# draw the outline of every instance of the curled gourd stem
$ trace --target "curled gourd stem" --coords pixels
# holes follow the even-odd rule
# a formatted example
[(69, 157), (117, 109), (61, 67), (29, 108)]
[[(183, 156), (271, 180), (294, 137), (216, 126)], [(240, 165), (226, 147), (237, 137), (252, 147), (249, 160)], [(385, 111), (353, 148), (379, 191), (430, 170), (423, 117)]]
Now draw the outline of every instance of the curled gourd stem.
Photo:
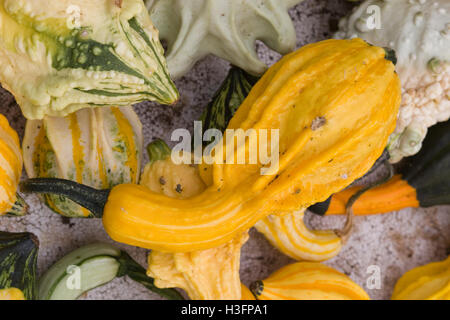
[(354, 194), (349, 200), (346, 205), (346, 221), (343, 227), (339, 229), (334, 230), (337, 236), (341, 238), (343, 243), (347, 241), (350, 236), (353, 226), (354, 215), (353, 208), (354, 203), (366, 192), (379, 186), (390, 180), (394, 175), (394, 169), (391, 163), (387, 160), (382, 163), (388, 171), (387, 175), (383, 177), (383, 178), (368, 186), (363, 188)]

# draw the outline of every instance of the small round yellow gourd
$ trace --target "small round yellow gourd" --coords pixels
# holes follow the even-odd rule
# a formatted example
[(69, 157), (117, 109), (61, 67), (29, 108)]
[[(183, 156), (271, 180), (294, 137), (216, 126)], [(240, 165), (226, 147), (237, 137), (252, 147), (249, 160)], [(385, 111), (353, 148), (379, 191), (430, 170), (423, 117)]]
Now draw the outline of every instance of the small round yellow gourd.
[(5, 300), (26, 300), (24, 295), (22, 291), (16, 288), (10, 288), (8, 289), (1, 289), (0, 292), (0, 301)]

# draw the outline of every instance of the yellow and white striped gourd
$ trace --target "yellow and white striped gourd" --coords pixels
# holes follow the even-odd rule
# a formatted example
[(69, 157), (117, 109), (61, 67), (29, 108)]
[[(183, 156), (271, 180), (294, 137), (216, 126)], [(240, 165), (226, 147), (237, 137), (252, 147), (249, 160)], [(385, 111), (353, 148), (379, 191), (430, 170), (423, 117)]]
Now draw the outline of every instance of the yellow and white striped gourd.
[(0, 215), (5, 214), (12, 209), (15, 203), (18, 199), (16, 193), (23, 166), (22, 154), (20, 146), (19, 138), (16, 132), (9, 124), (7, 119), (2, 115), (0, 115)]
[(251, 287), (252, 291), (258, 300), (368, 300), (370, 299), (366, 292), (346, 275), (328, 266), (319, 263), (307, 262), (301, 262), (288, 265), (278, 270), (265, 280), (254, 283)]
[(257, 230), (263, 234), (273, 246), (277, 248), (286, 255), (298, 261), (324, 261), (332, 258), (340, 252), (342, 245), (342, 240), (332, 231), (317, 231), (308, 229), (304, 222), (304, 210), (289, 214), (281, 215), (271, 215), (257, 222), (255, 226)]
[(393, 300), (450, 300), (450, 255), (446, 260), (429, 264), (415, 268), (405, 273), (398, 281), (394, 289), (392, 297)]
[[(25, 136), (23, 143), (25, 167), (29, 178), (60, 178), (72, 180), (95, 188), (104, 189), (123, 183), (137, 183), (140, 175), (143, 144), (142, 125), (138, 117), (131, 107), (110, 107), (106, 108), (84, 109), (65, 117), (47, 117), (42, 120), (29, 120), (26, 125)], [(45, 203), (56, 212), (68, 217), (91, 217), (92, 213), (68, 199), (60, 196), (45, 195)]]

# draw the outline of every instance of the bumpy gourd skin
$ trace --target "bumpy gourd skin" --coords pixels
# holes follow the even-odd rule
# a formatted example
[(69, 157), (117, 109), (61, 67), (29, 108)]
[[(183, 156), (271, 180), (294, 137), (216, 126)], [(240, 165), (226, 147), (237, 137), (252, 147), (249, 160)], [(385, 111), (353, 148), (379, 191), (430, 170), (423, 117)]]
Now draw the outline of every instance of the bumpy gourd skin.
[(392, 297), (393, 300), (450, 300), (450, 256), (446, 260), (439, 262), (431, 263), (427, 265), (415, 268), (405, 273), (398, 281), (394, 289)]
[(13, 206), (16, 200), (16, 193), (22, 170), (23, 163), (22, 156), (22, 152), (20, 146), (19, 138), (16, 132), (10, 126), (7, 119), (2, 115), (0, 113), (0, 216), (10, 210)]
[(171, 75), (175, 78), (179, 78), (188, 72), (194, 65), (198, 61), (209, 54), (213, 54), (228, 61), (253, 74), (262, 74), (268, 68), (259, 58), (255, 48), (256, 40), (261, 40), (278, 53), (285, 54), (294, 50), (296, 43), (296, 35), (293, 23), (288, 13), (289, 8), (304, 0), (229, 0), (225, 1), (209, 0), (145, 0), (152, 20), (160, 32), (161, 39), (166, 40), (168, 44), (167, 62)]
[[(145, 187), (133, 185), (123, 185), (113, 188), (104, 210), (103, 220), (106, 231), (116, 241), (165, 252), (185, 252), (212, 248), (224, 244), (251, 227), (259, 220), (269, 214), (288, 213), (325, 200), (331, 195), (344, 188), (367, 172), (381, 154), (387, 143), (387, 139), (394, 129), (401, 97), (400, 82), (391, 62), (385, 59), (385, 51), (381, 48), (369, 45), (360, 39), (347, 40), (328, 40), (306, 46), (287, 56), (270, 68), (253, 89), (230, 123), (228, 129), (257, 129), (279, 129), (279, 170), (268, 175), (260, 175), (264, 166), (259, 158), (257, 165), (240, 165), (230, 164), (231, 158), (224, 164), (216, 164), (203, 168), (210, 172), (212, 184), (200, 195), (184, 200), (173, 199), (150, 191)], [(220, 148), (236, 151), (233, 140), (219, 144)], [(259, 149), (254, 142), (245, 150)]]
[(346, 275), (328, 266), (318, 263), (311, 263), (303, 262), (289, 265), (282, 268), (263, 281), (252, 284), (252, 290), (258, 300), (368, 300), (370, 299), (366, 292)]
[[(218, 300), (222, 299), (241, 300), (241, 284), (239, 274), (241, 246), (248, 240), (247, 231), (226, 244), (212, 249), (183, 253), (165, 253), (153, 250), (148, 256), (148, 275), (155, 279), (155, 285), (160, 288), (181, 288), (186, 291), (190, 298), (194, 300)], [(169, 155), (165, 159), (154, 161), (148, 164), (141, 179), (141, 184), (147, 187), (154, 192), (163, 194), (178, 199), (186, 199), (201, 193), (206, 187), (199, 175), (197, 168), (186, 164), (174, 164)], [(161, 215), (166, 214), (161, 211)]]
[(0, 79), (2, 86), (14, 95), (26, 118), (31, 119), (42, 119), (45, 115), (56, 116), (65, 116), (89, 105), (93, 107), (117, 105), (124, 106), (146, 100), (156, 101), (163, 104), (170, 104), (178, 100), (178, 92), (169, 77), (157, 31), (152, 24), (142, 0), (64, 0), (52, 1), (50, 6), (48, 0), (0, 0)]
[(390, 161), (394, 163), (404, 158), (415, 154), (420, 150), (428, 128), (439, 122), (446, 121), (450, 118), (450, 6), (449, 0), (421, 1), (398, 0), (394, 1), (366, 0), (361, 3), (351, 14), (340, 21), (339, 30), (335, 35), (337, 39), (359, 37), (374, 45), (391, 48), (395, 50), (398, 59), (396, 67), (402, 83), (403, 93), (398, 122), (396, 129), (390, 139), (389, 145)]
[[(107, 107), (109, 108), (83, 109), (65, 117), (47, 117), (43, 120), (31, 120), (27, 121), (23, 144), (25, 167), (29, 178), (60, 178), (67, 179), (99, 189), (106, 189), (122, 183), (137, 183), (140, 175), (143, 144), (142, 125), (137, 115), (131, 107)], [(44, 195), (45, 202), (52, 210), (64, 216), (71, 217), (93, 217), (92, 213), (65, 197), (52, 195)]]

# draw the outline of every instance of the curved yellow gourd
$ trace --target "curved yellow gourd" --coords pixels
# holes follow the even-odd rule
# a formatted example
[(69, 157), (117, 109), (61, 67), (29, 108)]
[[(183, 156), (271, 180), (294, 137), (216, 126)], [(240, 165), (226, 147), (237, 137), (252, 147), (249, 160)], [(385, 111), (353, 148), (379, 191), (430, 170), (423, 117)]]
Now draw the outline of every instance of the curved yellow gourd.
[[(254, 225), (257, 221), (270, 214), (288, 213), (325, 200), (332, 194), (344, 188), (367, 172), (381, 154), (387, 143), (387, 139), (394, 129), (401, 97), (400, 83), (393, 64), (385, 58), (385, 49), (369, 45), (360, 39), (346, 40), (328, 40), (309, 45), (283, 58), (268, 71), (252, 90), (229, 124), (229, 129), (255, 129), (258, 140), (268, 142), (260, 147), (254, 140), (247, 139), (246, 154), (248, 159), (248, 150), (267, 150), (274, 138), (274, 145), (279, 147), (278, 162), (272, 164), (279, 170), (269, 171), (270, 175), (262, 175), (261, 169), (267, 169), (262, 159), (258, 158), (257, 164), (231, 164), (229, 158), (224, 165), (219, 163), (201, 169), (211, 172), (212, 183), (203, 193), (188, 199), (174, 199), (151, 191), (143, 186), (121, 185), (112, 189), (104, 210), (103, 223), (107, 232), (114, 240), (136, 246), (167, 252), (186, 252), (212, 248), (225, 244)], [(237, 149), (232, 138), (217, 147), (216, 156), (222, 148), (229, 152)], [(269, 132), (267, 141), (263, 140), (262, 129), (279, 130), (279, 141)]]
[[(137, 115), (131, 107), (106, 107), (108, 108), (83, 109), (65, 117), (46, 117), (42, 120), (31, 120), (27, 121), (23, 144), (25, 168), (29, 178), (56, 178), (67, 179), (99, 189), (106, 189), (122, 183), (137, 183), (140, 175), (143, 144), (142, 125)], [(56, 212), (64, 216), (73, 217), (92, 217), (92, 213), (67, 198), (57, 195), (45, 195), (44, 198), (47, 205)]]
[(0, 114), (0, 215), (6, 214), (13, 206), (17, 198), (16, 193), (23, 166), (22, 154), (20, 146), (19, 138), (15, 130), (11, 128), (6, 118)]
[(450, 300), (450, 256), (445, 260), (440, 262), (436, 262), (423, 266), (415, 268), (405, 273), (398, 281), (394, 289), (392, 297), (393, 300)]
[[(211, 249), (182, 253), (165, 253), (154, 250), (149, 254), (147, 275), (155, 279), (155, 285), (160, 288), (180, 288), (186, 291), (191, 300), (241, 300), (241, 285), (239, 273), (241, 248), (248, 238), (249, 233), (245, 232), (224, 245)], [(141, 184), (147, 187), (154, 192), (178, 199), (186, 199), (202, 192), (206, 187), (199, 175), (197, 167), (185, 164), (175, 164), (169, 155), (170, 151), (163, 141), (159, 141), (148, 146), (150, 154), (158, 154), (157, 149), (166, 148), (167, 152), (160, 160), (152, 161), (147, 165), (141, 178)], [(161, 215), (166, 214), (162, 210)], [(164, 154), (163, 150), (159, 154)]]
[(328, 266), (318, 263), (304, 262), (289, 265), (282, 268), (263, 281), (258, 282), (252, 285), (252, 290), (258, 300), (368, 300), (370, 299), (366, 292), (346, 275)]
[(338, 254), (342, 247), (342, 240), (332, 231), (317, 231), (308, 229), (304, 222), (304, 210), (279, 216), (271, 215), (257, 222), (255, 226), (257, 230), (263, 234), (273, 246), (277, 248), (286, 255), (298, 261), (324, 261), (332, 258)]
[(0, 292), (0, 301), (3, 300), (26, 300), (22, 291), (18, 289), (14, 288), (10, 288), (8, 289), (1, 289)]

